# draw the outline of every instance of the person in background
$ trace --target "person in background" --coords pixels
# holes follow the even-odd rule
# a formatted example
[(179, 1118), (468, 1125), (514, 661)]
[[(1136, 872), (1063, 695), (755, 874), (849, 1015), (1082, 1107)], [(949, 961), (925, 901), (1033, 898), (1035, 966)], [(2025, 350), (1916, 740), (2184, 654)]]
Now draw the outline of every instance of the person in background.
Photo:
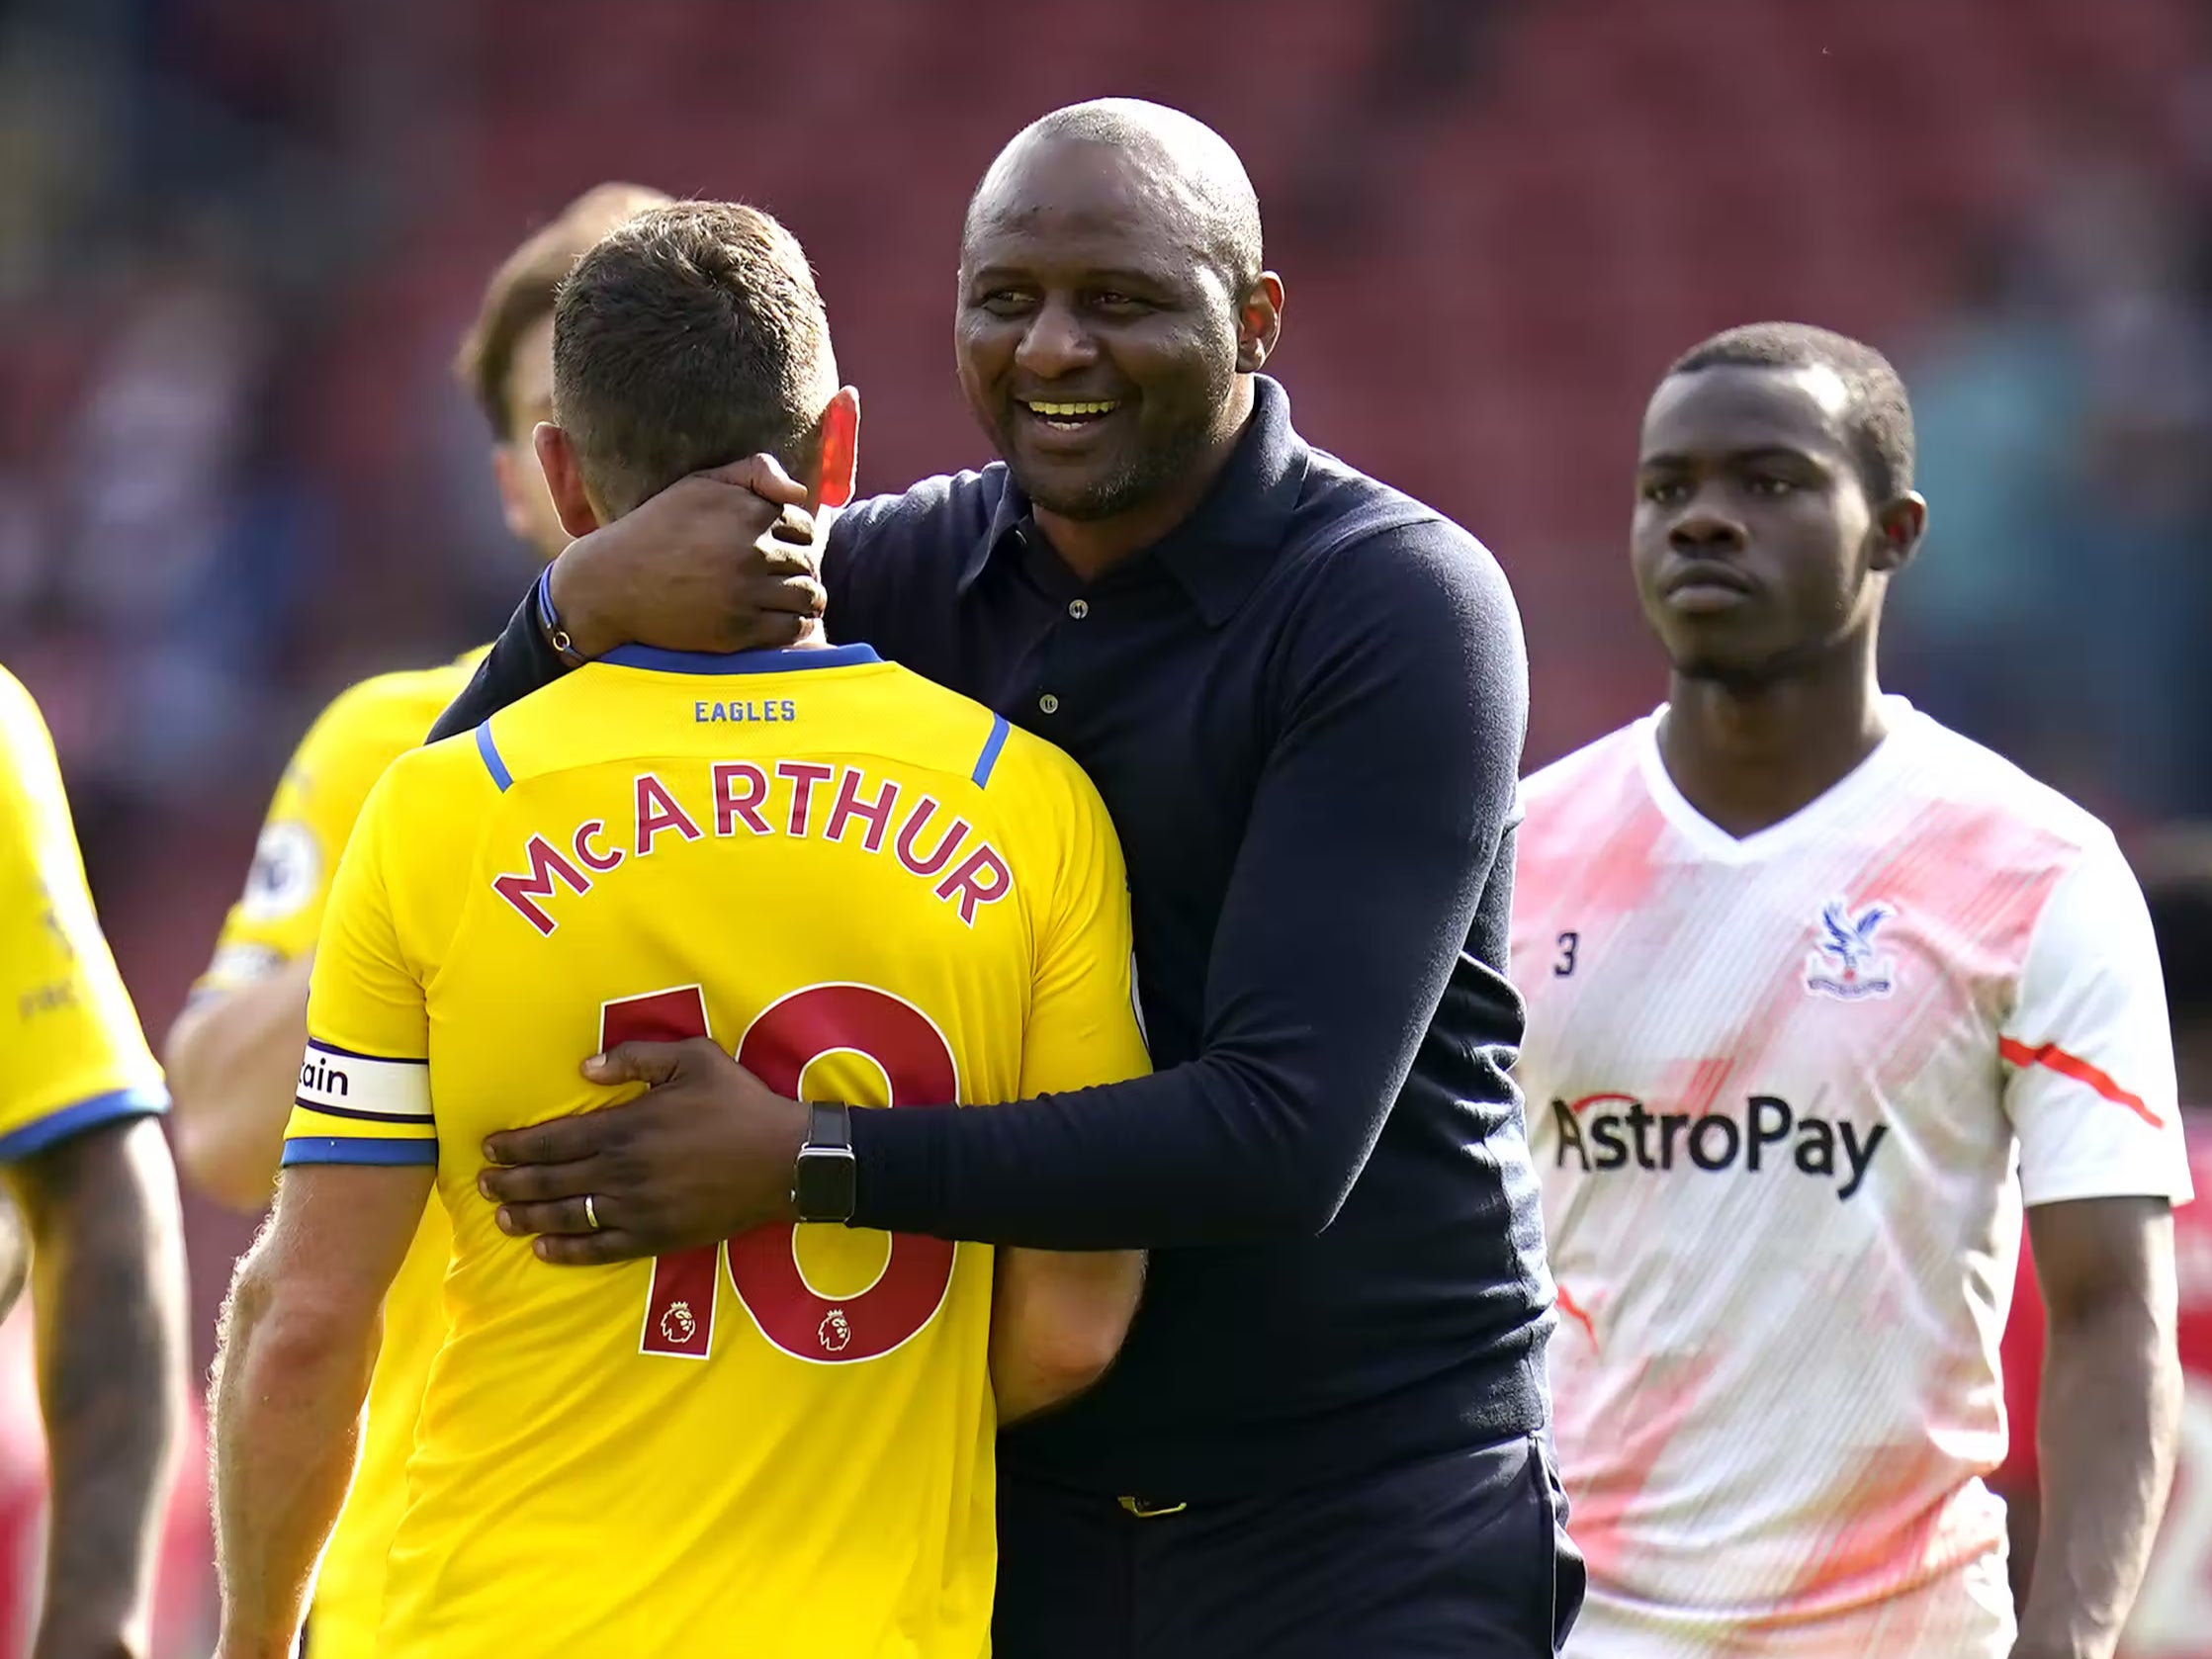
[[(2199, 1202), (2175, 1211), (2177, 1349), (2183, 1372), (2181, 1418), (2173, 1492), (2119, 1650), (2123, 1659), (2212, 1659), (2212, 1206)], [(2139, 849), (2135, 859), (2156, 934), (2175, 1051), (2179, 1095), (2193, 1178), (2200, 1192), (2212, 1184), (2212, 825), (2168, 831)], [(2007, 1502), (2015, 1594), (2024, 1601), (2032, 1582), (2041, 1521), (2038, 1410), (2046, 1350), (2045, 1310), (2029, 1251), (2025, 1251), (2002, 1354), (2010, 1433), (2010, 1455), (1991, 1484)]]
[[(1801, 323), (1729, 329), (1678, 358), (1649, 397), (1637, 467), (1630, 563), (1646, 619), (1671, 662), (1665, 705), (1528, 780), (1512, 953), (1530, 1008), (1523, 1064), (1563, 1328), (1550, 1366), (1562, 1462), (1590, 1571), (1589, 1604), (1568, 1651), (1592, 1659), (2106, 1659), (2134, 1598), (2168, 1481), (2176, 1424), (2173, 1206), (2191, 1195), (2155, 944), (2141, 892), (2109, 830), (2074, 803), (1878, 687), (1877, 643), (1886, 595), (1920, 546), (1927, 505), (1912, 489), (1912, 412), (1896, 371), (1870, 346)], [(1997, 1352), (2025, 1204), (2056, 1311), (2044, 1458), (2044, 1573), (2016, 1620), (2004, 1576), (2003, 1508), (1983, 1485), (2005, 1451)]]
[(0, 1075), (0, 1185), (21, 1216), (29, 1247), (50, 1491), (42, 1609), (34, 1652), (42, 1659), (107, 1659), (145, 1648), (162, 1510), (185, 1414), (186, 1289), (180, 1208), (173, 1164), (157, 1119), (168, 1099), (94, 911), (53, 747), (35, 702), (15, 677), (0, 669), (0, 952), (8, 1032)]
[[(209, 1196), (237, 1210), (256, 1211), (268, 1204), (299, 1081), (310, 973), (333, 874), (365, 798), (392, 760), (418, 743), (473, 671), (481, 650), (445, 666), (378, 675), (341, 693), (313, 723), (289, 764), (269, 809), (242, 896), (226, 917), (209, 967), (169, 1033), (167, 1056), (179, 1157), (189, 1179)], [(608, 230), (668, 198), (645, 187), (620, 183), (595, 186), (516, 248), (492, 276), (455, 366), (492, 429), (491, 465), (507, 525), (519, 540), (548, 561), (568, 542), (531, 449), (532, 431), (551, 415), (553, 311), (557, 287), (582, 253)], [(438, 1296), (451, 1242), (443, 1212), (430, 1205), (389, 1302), (358, 1478), (318, 1575), (307, 1659), (366, 1659), (371, 1653), (388, 1546), (403, 1501), (403, 1471), (428, 1366), (443, 1332)]]
[[(1120, 1344), (1142, 1280), (1136, 1254), (1006, 1251), (828, 1226), (767, 1228), (686, 1255), (564, 1274), (543, 1268), (476, 1194), (485, 1134), (605, 1105), (615, 1095), (576, 1077), (574, 1039), (739, 1051), (811, 1100), (815, 1125), (848, 1147), (854, 1122), (968, 1093), (982, 1104), (1141, 1075), (1125, 869), (1099, 795), (1069, 758), (979, 705), (819, 632), (790, 651), (714, 655), (620, 651), (479, 728), (397, 760), (368, 802), (336, 880), (313, 976), (302, 1083), (272, 1225), (238, 1266), (214, 1386), (223, 1659), (281, 1659), (297, 1623), (302, 1586), (344, 1491), (379, 1305), (426, 1202), (452, 1217), (447, 1333), (425, 1394), (376, 1639), (378, 1659), (973, 1659), (987, 1648), (994, 1578), (995, 1431), (1091, 1383)], [(800, 244), (773, 218), (741, 205), (690, 201), (639, 216), (585, 253), (557, 303), (556, 415), (537, 442), (564, 522), (578, 534), (619, 518), (694, 468), (768, 451), (818, 498), (850, 498), (857, 393), (839, 385), (825, 312)], [(812, 1165), (801, 1190), (850, 1188), (850, 1157)], [(591, 1196), (586, 1219), (614, 1230), (630, 1217)]]

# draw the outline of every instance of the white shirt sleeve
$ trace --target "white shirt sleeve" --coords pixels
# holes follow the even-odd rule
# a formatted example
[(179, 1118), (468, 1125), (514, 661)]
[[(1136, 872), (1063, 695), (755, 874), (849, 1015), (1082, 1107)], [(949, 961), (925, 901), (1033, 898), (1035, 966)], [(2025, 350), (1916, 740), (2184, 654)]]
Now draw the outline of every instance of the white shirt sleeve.
[(2010, 1017), (2000, 1034), (2004, 1105), (2020, 1143), (2020, 1181), (2027, 1205), (2111, 1196), (2166, 1196), (2179, 1204), (2192, 1195), (2162, 974), (2149, 914), (2139, 886), (2116, 843), (2101, 838), (2056, 883), (2034, 926)]

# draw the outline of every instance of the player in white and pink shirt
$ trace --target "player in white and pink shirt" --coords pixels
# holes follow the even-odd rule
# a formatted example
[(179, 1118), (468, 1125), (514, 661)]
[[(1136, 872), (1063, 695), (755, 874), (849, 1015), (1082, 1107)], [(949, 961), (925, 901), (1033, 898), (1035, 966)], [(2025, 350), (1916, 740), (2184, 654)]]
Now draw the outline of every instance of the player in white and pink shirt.
[[(2157, 954), (2140, 889), (2106, 828), (2003, 760), (1876, 688), (1875, 642), (1886, 583), (1918, 547), (1926, 509), (1910, 489), (1910, 413), (1893, 370), (1868, 347), (1793, 324), (1721, 335), (1680, 362), (1655, 392), (1643, 427), (1633, 562), (1645, 612), (1673, 663), (1668, 705), (1527, 781), (1511, 961), (1531, 1007), (1521, 1063), (1562, 1321), (1549, 1349), (1557, 1441), (1591, 1588), (1568, 1653), (1597, 1659), (2107, 1655), (2137, 1586), (2169, 1467), (2174, 1425), (2172, 1204), (2190, 1193)], [(2024, 1201), (2048, 1289), (2063, 1299), (2046, 1386), (2043, 1560), (2015, 1641), (2001, 1504), (1982, 1483), (2006, 1450), (1996, 1354), (2011, 1291)]]

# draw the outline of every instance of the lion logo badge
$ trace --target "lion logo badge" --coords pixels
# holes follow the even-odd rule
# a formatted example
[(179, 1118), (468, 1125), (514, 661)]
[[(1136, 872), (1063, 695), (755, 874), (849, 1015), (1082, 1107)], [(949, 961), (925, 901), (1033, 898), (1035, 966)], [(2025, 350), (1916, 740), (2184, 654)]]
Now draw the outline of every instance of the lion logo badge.
[(689, 1343), (696, 1334), (696, 1322), (687, 1302), (679, 1299), (671, 1303), (664, 1312), (660, 1321), (660, 1332), (664, 1339), (672, 1344), (680, 1345)]
[(832, 1308), (818, 1327), (818, 1338), (825, 1352), (832, 1353), (841, 1353), (849, 1344), (852, 1334), (850, 1324), (841, 1309)]

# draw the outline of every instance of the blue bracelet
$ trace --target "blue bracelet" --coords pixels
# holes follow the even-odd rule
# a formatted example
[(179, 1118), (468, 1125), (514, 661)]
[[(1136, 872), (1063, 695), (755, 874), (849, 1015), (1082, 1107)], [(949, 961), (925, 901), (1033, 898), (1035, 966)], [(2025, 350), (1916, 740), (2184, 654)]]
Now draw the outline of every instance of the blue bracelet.
[(542, 636), (565, 664), (571, 667), (579, 666), (588, 659), (575, 649), (571, 637), (561, 625), (553, 604), (550, 584), (552, 568), (549, 564), (539, 577), (534, 594), (536, 620)]

